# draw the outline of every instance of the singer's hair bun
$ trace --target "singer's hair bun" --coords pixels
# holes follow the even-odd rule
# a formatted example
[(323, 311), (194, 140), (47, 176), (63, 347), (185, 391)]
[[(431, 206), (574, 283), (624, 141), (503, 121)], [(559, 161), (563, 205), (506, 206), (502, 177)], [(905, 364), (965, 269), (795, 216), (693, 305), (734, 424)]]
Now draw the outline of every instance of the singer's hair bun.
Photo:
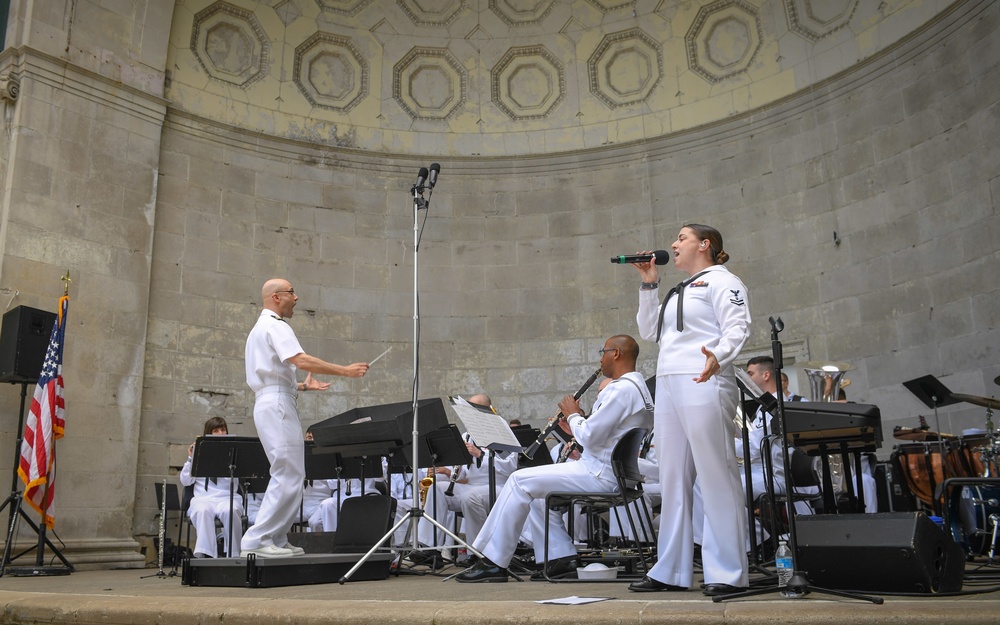
[(716, 253), (716, 258), (717, 264), (724, 264), (728, 261), (730, 257), (727, 252), (723, 250)]

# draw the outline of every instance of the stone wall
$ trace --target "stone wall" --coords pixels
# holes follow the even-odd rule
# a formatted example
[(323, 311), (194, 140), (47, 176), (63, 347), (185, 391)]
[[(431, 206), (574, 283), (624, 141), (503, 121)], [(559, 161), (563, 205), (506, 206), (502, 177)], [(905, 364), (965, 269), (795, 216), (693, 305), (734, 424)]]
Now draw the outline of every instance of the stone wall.
[[(59, 442), (54, 531), (65, 544), (64, 552), (76, 567), (143, 565), (132, 531), (150, 277), (160, 142), (166, 103), (161, 97), (166, 35), (162, 3), (126, 2), (135, 14), (119, 15), (92, 2), (60, 3), (12, 3), (6, 49), (0, 57), (0, 75), (20, 83), (18, 98), (4, 100), (0, 151), (4, 165), (2, 219), (0, 226), (0, 288), (6, 309), (21, 305), (54, 311), (65, 286), (59, 279), (69, 270), (71, 298), (64, 355), (67, 414), (66, 436)], [(5, 419), (0, 444), (4, 457), (12, 461), (16, 445), (20, 386), (11, 386), (0, 397)], [(19, 547), (35, 544), (37, 537), (22, 522)]]

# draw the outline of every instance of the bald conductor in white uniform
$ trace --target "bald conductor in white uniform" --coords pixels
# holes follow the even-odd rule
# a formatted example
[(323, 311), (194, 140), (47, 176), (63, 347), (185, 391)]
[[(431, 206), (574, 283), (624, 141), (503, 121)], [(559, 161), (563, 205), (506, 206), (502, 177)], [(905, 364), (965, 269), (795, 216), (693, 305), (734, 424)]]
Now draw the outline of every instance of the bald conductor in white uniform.
[[(270, 465), (270, 480), (254, 524), (242, 538), (242, 553), (268, 558), (302, 555), (305, 551), (288, 543), (287, 534), (298, 513), (304, 475), (304, 438), (296, 407), (297, 391), (326, 390), (331, 385), (312, 379), (312, 373), (350, 377), (362, 377), (368, 371), (368, 363), (356, 363), (346, 366), (330, 363), (305, 353), (288, 323), (298, 299), (291, 283), (283, 279), (270, 279), (262, 287), (263, 309), (247, 340), (245, 354), (247, 384), (255, 393), (254, 424)], [(296, 369), (307, 370), (305, 382), (297, 382)]]

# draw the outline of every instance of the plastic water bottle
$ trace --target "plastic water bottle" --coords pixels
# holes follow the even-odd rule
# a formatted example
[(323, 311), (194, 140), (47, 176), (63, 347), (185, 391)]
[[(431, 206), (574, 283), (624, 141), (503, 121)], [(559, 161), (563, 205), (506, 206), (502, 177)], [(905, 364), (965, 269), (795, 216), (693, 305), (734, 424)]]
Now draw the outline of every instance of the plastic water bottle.
[(793, 564), (791, 551), (784, 540), (781, 540), (775, 554), (775, 560), (777, 571), (779, 587), (786, 587), (793, 573)]

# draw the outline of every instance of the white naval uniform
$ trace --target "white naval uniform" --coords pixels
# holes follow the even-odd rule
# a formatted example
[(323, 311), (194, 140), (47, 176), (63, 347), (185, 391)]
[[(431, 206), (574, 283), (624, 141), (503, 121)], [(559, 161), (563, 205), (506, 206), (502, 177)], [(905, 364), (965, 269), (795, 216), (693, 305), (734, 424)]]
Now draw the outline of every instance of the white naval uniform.
[[(567, 419), (573, 434), (583, 447), (581, 458), (575, 462), (526, 468), (516, 471), (509, 477), (473, 546), (495, 564), (507, 568), (526, 522), (530, 528), (536, 561), (544, 560), (544, 515), (545, 497), (551, 492), (613, 492), (617, 487), (611, 464), (611, 457), (614, 447), (624, 434), (636, 427), (649, 428), (653, 424), (644, 404), (648, 399), (645, 384), (641, 374), (630, 372), (609, 384), (597, 397), (591, 416), (586, 419), (578, 414), (569, 415)], [(575, 556), (577, 552), (559, 514), (551, 514), (549, 526), (549, 560)]]
[[(396, 511), (394, 524), (403, 519), (409, 512), (413, 505), (412, 486), (412, 473), (404, 472), (400, 473), (391, 473), (389, 477), (389, 493), (396, 501)], [(393, 540), (393, 546), (412, 545), (410, 526), (414, 523), (410, 522), (402, 524), (394, 533)]]
[(339, 482), (333, 478), (328, 480), (308, 480), (304, 483), (300, 511), (297, 518), (297, 522), (306, 522), (309, 531), (314, 532), (323, 531), (322, 522), (322, 517), (319, 511), (322, 502), (334, 495)]
[[(736, 413), (738, 390), (732, 365), (748, 338), (750, 321), (748, 293), (742, 282), (722, 265), (713, 265), (683, 290), (683, 331), (677, 329), (677, 295), (669, 298), (664, 312), (657, 367), (655, 429), (659, 460), (662, 501), (658, 542), (658, 561), (648, 576), (663, 583), (690, 587), (693, 581), (693, 488), (696, 477), (702, 486), (705, 521), (702, 553), (705, 583), (748, 586), (748, 565), (745, 548), (748, 541), (746, 509), (733, 442), (736, 431), (731, 417)], [(655, 341), (660, 306), (658, 289), (640, 290), (637, 322), (642, 339)], [(715, 354), (721, 370), (703, 384), (692, 381), (704, 370), (706, 356), (700, 351), (703, 346)]]
[[(775, 494), (784, 494), (786, 486), (783, 463), (782, 444), (779, 438), (773, 436), (772, 417), (759, 407), (751, 421), (747, 425), (748, 431), (751, 472), (753, 494), (755, 498), (767, 492), (767, 482), (761, 447), (764, 437), (763, 425), (766, 418), (768, 424), (767, 435), (772, 436), (769, 449), (773, 473)], [(742, 432), (735, 440), (735, 452), (738, 458), (743, 458), (744, 454)], [(740, 475), (745, 487), (745, 472), (741, 470)]]
[(247, 338), (245, 354), (247, 385), (255, 392), (254, 423), (260, 440), (270, 464), (270, 478), (254, 525), (248, 529), (242, 540), (242, 550), (256, 549), (269, 545), (284, 547), (288, 542), (287, 535), (299, 512), (298, 505), (305, 475), (304, 460), (304, 438), (296, 407), (296, 367), (287, 360), (303, 351), (291, 327), (274, 313), (264, 309)]
[[(473, 542), (478, 535), (490, 511), (489, 490), (489, 450), (484, 450), (480, 459), (474, 458), (471, 464), (459, 468), (458, 479), (467, 479), (466, 483), (455, 483), (450, 497), (445, 494), (452, 480), (438, 476), (432, 489), (428, 491), (424, 507), (440, 524), (454, 531), (455, 513), (460, 511), (463, 515), (465, 539), (469, 543)], [(501, 491), (510, 475), (517, 469), (518, 458), (516, 453), (508, 453), (502, 458), (498, 455), (494, 457), (494, 469), (497, 495)], [(453, 545), (455, 540), (429, 523), (420, 523), (418, 530), (419, 543), (430, 546)]]
[[(242, 516), (243, 512), (242, 498), (238, 490), (238, 481), (231, 478), (196, 478), (191, 475), (192, 461), (190, 456), (182, 467), (179, 477), (181, 485), (185, 487), (194, 484), (194, 492), (188, 510), (188, 516), (196, 532), (196, 541), (194, 552), (213, 557), (218, 557), (217, 539), (215, 522), (217, 518), (223, 523), (224, 551), (228, 555), (232, 544), (232, 557), (240, 557), (240, 538), (243, 534)], [(233, 487), (233, 518), (236, 522), (230, 523), (230, 482)]]

